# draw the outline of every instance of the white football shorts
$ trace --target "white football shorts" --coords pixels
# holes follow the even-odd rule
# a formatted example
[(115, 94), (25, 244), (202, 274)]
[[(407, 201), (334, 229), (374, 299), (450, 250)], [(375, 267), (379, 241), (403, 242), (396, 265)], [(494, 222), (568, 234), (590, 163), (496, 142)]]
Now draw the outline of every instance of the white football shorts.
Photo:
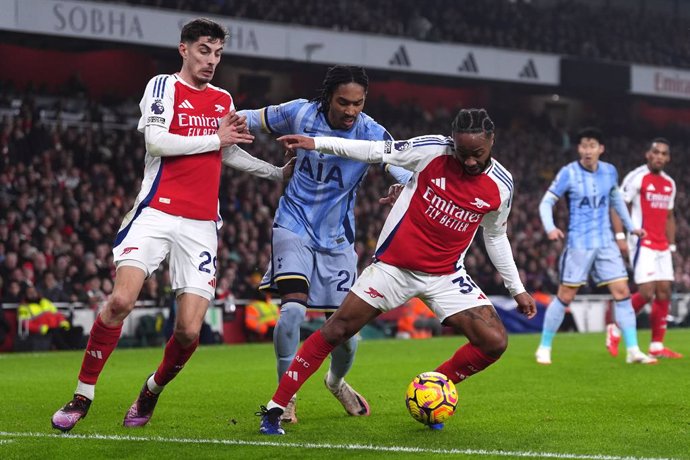
[(657, 281), (673, 281), (674, 279), (672, 254), (670, 250), (659, 251), (643, 246), (639, 246), (636, 251), (631, 251), (631, 264), (633, 267), (635, 284), (642, 284)]
[(211, 300), (215, 297), (217, 238), (216, 222), (196, 220), (168, 214), (150, 207), (146, 207), (118, 232), (113, 251), (115, 266), (132, 266), (140, 268), (146, 272), (146, 277), (151, 276), (167, 256), (169, 260), (171, 286), (177, 295), (187, 292), (196, 294)]
[(454, 314), (475, 307), (492, 305), (492, 303), (466, 272), (463, 267), (451, 275), (436, 275), (423, 273), (400, 268), (378, 261), (365, 268), (356, 282), (350, 290), (370, 305), (384, 312), (388, 311), (404, 303), (412, 297), (420, 297), (441, 321)]

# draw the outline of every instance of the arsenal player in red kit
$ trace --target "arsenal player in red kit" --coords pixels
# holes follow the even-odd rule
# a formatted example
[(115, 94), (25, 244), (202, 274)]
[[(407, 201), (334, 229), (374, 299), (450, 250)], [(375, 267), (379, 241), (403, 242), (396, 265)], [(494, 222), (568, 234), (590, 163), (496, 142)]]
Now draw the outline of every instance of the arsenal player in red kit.
[(404, 141), (365, 141), (328, 137), (310, 137), (290, 135), (279, 138), (288, 149), (314, 150), (370, 163), (384, 163), (400, 166), (414, 173), (403, 190), (386, 220), (377, 245), (374, 262), (364, 270), (339, 308), (320, 329), (306, 340), (282, 378), (272, 400), (261, 408), (261, 433), (272, 435), (285, 434), (280, 422), (281, 415), (291, 398), (334, 348), (351, 337), (378, 315), (402, 304), (412, 297), (421, 297), (444, 324), (465, 335), (469, 341), (435, 369), (457, 383), (486, 368), (500, 358), (507, 346), (506, 330), (490, 301), (465, 270), (464, 257), (478, 229), (482, 225), (485, 245), (493, 264), (504, 279), (504, 284), (517, 303), (518, 310), (531, 319), (536, 313), (535, 302), (525, 290), (519, 277), (506, 231), (513, 193), (512, 175), (490, 155), (494, 141), (494, 125), (484, 109), (462, 109), (453, 122), (452, 137), (423, 136)]
[(200, 329), (210, 301), (215, 297), (215, 283), (218, 216), (218, 199), (221, 163), (267, 178), (280, 180), (292, 170), (290, 164), (279, 168), (254, 158), (239, 148), (237, 143), (250, 143), (254, 138), (246, 132), (246, 119), (235, 114), (231, 94), (210, 84), (220, 59), (227, 31), (219, 25), (207, 19), (195, 19), (183, 27), (178, 49), (183, 61), (181, 72), (171, 75), (158, 75), (149, 81), (140, 104), (142, 115), (137, 129), (144, 134), (146, 146), (144, 178), (133, 208), (124, 218), (113, 247), (114, 261), (117, 267), (113, 292), (92, 327), (73, 399), (52, 416), (52, 426), (64, 432), (71, 430), (79, 420), (85, 417), (94, 398), (96, 382), (108, 358), (118, 343), (124, 320), (133, 309), (144, 282), (168, 256), (172, 288), (176, 294), (177, 310), (174, 332), (166, 346), (162, 362), (146, 381), (124, 418), (124, 426), (143, 426), (149, 421), (162, 390), (182, 369), (197, 347)]
[[(664, 341), (671, 298), (672, 284), (674, 278), (672, 254), (675, 250), (676, 227), (674, 213), (674, 202), (676, 194), (676, 183), (664, 170), (671, 158), (670, 144), (667, 139), (659, 137), (652, 140), (645, 155), (647, 162), (628, 173), (621, 185), (624, 200), (630, 207), (631, 217), (636, 227), (645, 229), (647, 234), (643, 239), (631, 234), (627, 241), (620, 221), (616, 219), (612, 221), (619, 246), (624, 253), (628, 253), (638, 291), (631, 298), (632, 306), (638, 314), (647, 303), (652, 302), (650, 320), (652, 337), (649, 349), (649, 355), (656, 358), (682, 359), (682, 354), (675, 352), (664, 345)], [(608, 324), (607, 329), (606, 347), (613, 356), (617, 354), (620, 335), (615, 324)]]

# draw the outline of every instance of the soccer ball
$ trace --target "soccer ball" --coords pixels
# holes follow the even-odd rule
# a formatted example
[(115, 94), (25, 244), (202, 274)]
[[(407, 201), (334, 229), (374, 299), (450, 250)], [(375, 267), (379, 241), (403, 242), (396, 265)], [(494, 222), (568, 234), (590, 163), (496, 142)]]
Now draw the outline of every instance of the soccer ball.
[(416, 420), (427, 425), (431, 425), (442, 423), (454, 414), (457, 405), (458, 399), (457, 391), (454, 384), (444, 374), (437, 372), (427, 372), (417, 375), (407, 388), (406, 397), (406, 405), (412, 417)]

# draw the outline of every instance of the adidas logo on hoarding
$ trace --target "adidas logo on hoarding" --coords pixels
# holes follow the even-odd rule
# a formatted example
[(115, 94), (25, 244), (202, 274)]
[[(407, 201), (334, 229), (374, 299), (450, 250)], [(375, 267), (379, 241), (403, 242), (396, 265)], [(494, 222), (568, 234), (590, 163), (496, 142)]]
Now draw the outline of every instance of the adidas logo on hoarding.
[(396, 66), (410, 67), (411, 63), (408, 55), (404, 46), (402, 44), (398, 49), (393, 55), (390, 61), (389, 60), (389, 65)]
[(519, 78), (530, 79), (538, 80), (539, 78), (536, 66), (533, 60), (529, 59), (519, 74)]
[(435, 178), (430, 181), (441, 189), (444, 190), (446, 189), (446, 178), (444, 177), (440, 177), (442, 178)]
[(194, 109), (193, 105), (186, 99), (183, 102), (178, 105), (178, 108)]
[(470, 52), (460, 65), (457, 70), (460, 72), (471, 73), (475, 73), (475, 74), (479, 72), (478, 66), (472, 52)]

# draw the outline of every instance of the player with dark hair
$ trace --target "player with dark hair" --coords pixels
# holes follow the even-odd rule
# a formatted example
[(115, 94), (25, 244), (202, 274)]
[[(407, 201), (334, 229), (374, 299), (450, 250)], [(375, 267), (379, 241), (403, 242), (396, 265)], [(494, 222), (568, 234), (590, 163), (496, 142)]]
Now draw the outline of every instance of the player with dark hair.
[(405, 168), (414, 173), (391, 210), (379, 238), (374, 262), (365, 269), (339, 308), (321, 329), (307, 339), (282, 377), (278, 388), (270, 402), (261, 408), (261, 434), (285, 434), (279, 419), (291, 397), (318, 368), (332, 349), (348, 340), (374, 318), (416, 296), (421, 297), (444, 324), (465, 335), (470, 341), (435, 369), (457, 383), (486, 368), (500, 358), (507, 346), (507, 333), (491, 302), (466, 272), (463, 259), (480, 225), (489, 257), (504, 280), (505, 286), (516, 301), (518, 310), (531, 319), (536, 313), (535, 301), (525, 290), (520, 280), (506, 232), (513, 191), (512, 175), (490, 155), (494, 141), (494, 125), (484, 109), (464, 109), (459, 112), (453, 123), (452, 137), (429, 135), (402, 141), (371, 142), (325, 137), (313, 138), (297, 135), (279, 137), (288, 149), (307, 149), (369, 163), (383, 162)]
[[(354, 209), (357, 191), (370, 165), (348, 159), (325, 155), (311, 149), (297, 149), (295, 173), (280, 200), (274, 221), (272, 240), (272, 259), (260, 288), (278, 291), (281, 298), (281, 313), (273, 335), (276, 355), (278, 379), (285, 373), (299, 346), (300, 328), (308, 309), (330, 313), (337, 309), (357, 277), (357, 255), (354, 248), (355, 236)], [(363, 112), (369, 83), (365, 70), (361, 67), (337, 65), (329, 68), (318, 96), (310, 101), (299, 99), (260, 109), (238, 112), (246, 117), (250, 132), (262, 131), (275, 134), (305, 133), (309, 136), (332, 136), (350, 139), (383, 140), (392, 138), (384, 128)], [(368, 415), (370, 410), (366, 399), (352, 388), (344, 379), (353, 363), (357, 344), (355, 337), (333, 350), (330, 369), (325, 378), (326, 386), (351, 416)], [(285, 421), (296, 423), (295, 402), (293, 398), (283, 415)], [(407, 171), (393, 167), (388, 170), (402, 183), (410, 176)]]
[(291, 165), (281, 169), (250, 156), (235, 144), (252, 142), (253, 136), (245, 132), (246, 120), (234, 113), (233, 100), (229, 93), (209, 83), (220, 60), (227, 31), (219, 25), (207, 19), (195, 19), (183, 27), (178, 49), (183, 61), (181, 72), (171, 75), (158, 75), (149, 81), (140, 104), (142, 115), (137, 129), (144, 134), (146, 149), (144, 176), (139, 194), (132, 209), (124, 218), (113, 247), (114, 261), (117, 267), (113, 292), (97, 317), (90, 334), (73, 399), (52, 416), (52, 426), (64, 432), (71, 430), (87, 413), (94, 398), (97, 379), (120, 338), (123, 322), (133, 309), (144, 282), (167, 256), (178, 307), (174, 332), (166, 346), (162, 362), (144, 384), (139, 395), (126, 414), (123, 422), (125, 426), (143, 426), (149, 421), (162, 390), (182, 369), (197, 347), (200, 331), (207, 308), (215, 293), (215, 282), (219, 191), (221, 163), (262, 177), (280, 180), (291, 173)]
[(565, 235), (554, 223), (552, 208), (560, 198), (565, 198), (569, 206), (569, 220), (567, 241), (560, 258), (560, 283), (557, 294), (547, 308), (540, 344), (536, 352), (536, 361), (540, 364), (551, 364), (551, 351), (553, 339), (564, 318), (566, 308), (574, 299), (580, 286), (587, 284), (589, 273), (599, 286), (607, 286), (614, 299), (616, 319), (622, 329), (627, 348), (626, 363), (652, 364), (657, 361), (640, 351), (637, 340), (636, 318), (631, 304), (627, 273), (621, 253), (615, 244), (611, 227), (611, 207), (617, 213), (628, 231), (643, 237), (647, 234), (643, 229), (635, 227), (625, 206), (618, 185), (618, 174), (614, 165), (598, 160), (605, 150), (603, 135), (597, 128), (585, 128), (577, 134), (579, 159), (562, 167), (542, 199), (538, 210), (549, 240), (554, 241), (564, 239)]
[[(631, 207), (631, 216), (634, 224), (647, 230), (647, 237), (641, 238), (631, 234), (628, 242), (619, 219), (614, 219), (613, 224), (617, 241), (622, 252), (629, 254), (638, 290), (631, 299), (633, 309), (638, 314), (648, 302), (652, 301), (650, 320), (652, 339), (649, 348), (649, 355), (656, 358), (682, 359), (682, 355), (664, 346), (664, 340), (674, 278), (672, 254), (675, 250), (675, 220), (673, 211), (676, 192), (676, 182), (663, 170), (671, 159), (670, 144), (666, 138), (656, 138), (651, 142), (646, 154), (647, 163), (631, 171), (624, 179), (621, 186), (624, 201)], [(608, 324), (606, 346), (613, 356), (617, 356), (620, 334), (615, 324)]]

